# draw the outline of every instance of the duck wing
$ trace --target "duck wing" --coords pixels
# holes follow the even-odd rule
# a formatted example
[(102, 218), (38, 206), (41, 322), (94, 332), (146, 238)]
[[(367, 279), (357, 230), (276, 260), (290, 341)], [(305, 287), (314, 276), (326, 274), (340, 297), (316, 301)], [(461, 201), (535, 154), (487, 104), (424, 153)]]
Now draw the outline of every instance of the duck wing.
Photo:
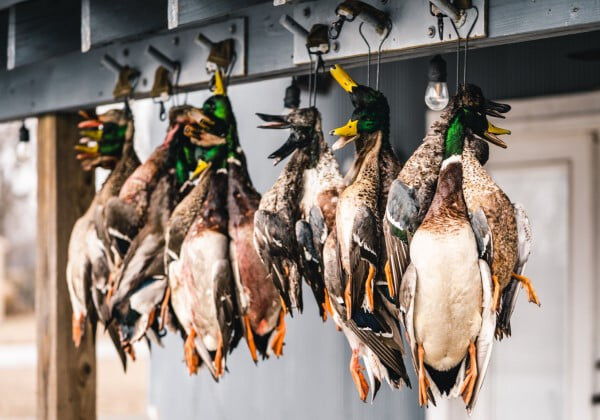
[(324, 289), (323, 278), (321, 270), (321, 257), (320, 253), (315, 246), (315, 240), (313, 230), (311, 224), (303, 219), (296, 222), (296, 237), (299, 250), (299, 258), (301, 265), (304, 279), (310, 287), (312, 291), (319, 308), (319, 313), (322, 318), (324, 317)]
[(258, 209), (254, 217), (254, 245), (263, 263), (267, 267), (271, 279), (291, 314), (295, 306), (302, 313), (301, 279), (296, 260), (297, 256), (297, 246), (295, 233), (289, 222), (277, 214), (269, 211)]
[[(529, 219), (523, 206), (518, 203), (513, 203), (514, 208), (517, 228), (518, 246), (518, 258), (514, 270), (516, 274), (522, 275), (532, 249), (533, 241), (532, 231)], [(497, 337), (501, 339), (504, 335), (511, 336), (511, 329), (510, 320), (515, 307), (520, 288), (518, 280), (513, 277), (503, 292), (502, 299), (502, 305), (498, 317)]]
[(411, 236), (416, 230), (418, 226), (419, 208), (414, 189), (409, 187), (398, 178), (392, 184), (389, 192), (385, 215), (384, 230), (384, 234), (389, 266), (391, 272), (393, 284), (388, 286), (391, 297), (395, 301), (399, 292), (403, 274), (406, 270), (410, 262), (409, 244)]
[(225, 260), (221, 260), (213, 266), (214, 292), (215, 305), (217, 312), (217, 319), (221, 335), (223, 339), (223, 354), (228, 354), (234, 349), (243, 333), (241, 331), (235, 298), (235, 291), (233, 285), (233, 278), (229, 261)]

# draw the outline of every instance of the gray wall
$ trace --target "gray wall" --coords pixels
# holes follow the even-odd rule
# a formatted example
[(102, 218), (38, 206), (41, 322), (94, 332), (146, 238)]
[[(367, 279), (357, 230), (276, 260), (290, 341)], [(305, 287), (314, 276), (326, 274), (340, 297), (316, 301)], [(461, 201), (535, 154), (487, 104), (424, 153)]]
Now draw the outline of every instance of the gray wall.
[[(196, 377), (189, 377), (184, 366), (181, 340), (172, 334), (165, 338), (165, 348), (152, 350), (150, 402), (159, 413), (159, 419), (242, 419), (246, 420), (309, 419), (329, 420), (346, 419), (420, 419), (425, 416), (416, 404), (416, 396), (413, 391), (391, 392), (383, 386), (373, 406), (358, 401), (348, 370), (349, 350), (342, 335), (336, 332), (331, 322), (323, 324), (317, 316), (311, 296), (307, 293), (305, 314), (288, 321), (288, 334), (283, 358), (264, 361), (254, 366), (243, 341), (229, 360), (229, 373), (216, 385), (204, 370)], [(600, 32), (471, 51), (469, 55), (468, 80), (481, 86), (489, 98), (505, 98), (528, 97), (598, 89), (600, 85), (600, 61), (581, 62), (567, 58), (567, 54), (600, 46)], [(285, 139), (286, 133), (256, 130), (257, 118), (252, 114), (257, 111), (273, 113), (282, 111), (282, 92), (289, 83), (287, 78), (230, 87), (230, 95), (238, 119), (241, 141), (247, 155), (253, 180), (259, 190), (263, 191), (271, 185), (281, 168), (272, 165), (265, 157)], [(423, 136), (425, 121), (425, 106), (423, 102), (428, 59), (424, 58), (382, 65), (381, 90), (387, 94), (392, 111), (392, 139), (399, 156), (404, 159), (412, 152)], [(347, 121), (351, 108), (348, 96), (334, 85), (328, 93), (319, 98), (318, 106), (323, 114), (325, 131), (340, 125)], [(164, 125), (157, 122), (157, 108), (146, 100), (135, 103), (137, 134), (142, 143), (158, 144), (164, 133)], [(206, 91), (190, 94), (189, 103), (200, 104), (208, 95)], [(450, 81), (455, 81), (454, 55), (447, 55)], [(366, 80), (365, 69), (351, 69), (350, 73), (360, 82)], [(345, 161), (351, 158), (351, 151), (344, 151), (340, 158)], [(510, 118), (503, 126), (510, 128)]]

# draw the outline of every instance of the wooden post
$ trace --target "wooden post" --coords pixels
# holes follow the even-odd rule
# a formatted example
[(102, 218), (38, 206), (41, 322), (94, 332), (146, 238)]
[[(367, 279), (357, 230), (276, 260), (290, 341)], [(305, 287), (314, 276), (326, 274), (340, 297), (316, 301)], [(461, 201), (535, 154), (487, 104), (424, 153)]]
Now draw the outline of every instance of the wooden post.
[(37, 418), (46, 420), (96, 419), (96, 376), (95, 339), (89, 320), (81, 347), (76, 350), (71, 337), (71, 323), (72, 313), (65, 276), (69, 235), (74, 223), (85, 211), (93, 196), (93, 174), (83, 172), (75, 158), (73, 147), (78, 140), (77, 114), (52, 114), (40, 117), (38, 122), (37, 151), (38, 180), (36, 304), (37, 330)]

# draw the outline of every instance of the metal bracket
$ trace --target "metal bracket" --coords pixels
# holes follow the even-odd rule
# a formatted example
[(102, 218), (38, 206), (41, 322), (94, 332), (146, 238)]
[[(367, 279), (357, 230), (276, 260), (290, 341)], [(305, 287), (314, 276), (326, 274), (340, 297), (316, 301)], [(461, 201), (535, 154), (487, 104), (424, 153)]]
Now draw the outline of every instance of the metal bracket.
[[(364, 1), (387, 13), (392, 21), (392, 27), (390, 35), (381, 48), (383, 54), (426, 46), (436, 45), (456, 41), (456, 36), (451, 25), (447, 24), (441, 41), (438, 36), (436, 18), (430, 14), (430, 6), (428, 1), (414, 1), (390, 2), (382, 7), (380, 2), (373, 0)], [(341, 0), (320, 0), (300, 4), (294, 7), (293, 17), (302, 27), (307, 28), (316, 23), (325, 22), (332, 22), (336, 19), (335, 10)], [(358, 24), (347, 22), (337, 41), (337, 46), (327, 56), (328, 61), (365, 55), (367, 51), (364, 43), (361, 39), (358, 30)], [(487, 14), (486, 7), (486, 0), (473, 0), (473, 4), (479, 9), (479, 18), (471, 34), (471, 38), (481, 38), (486, 37)], [(309, 63), (304, 40), (294, 34), (294, 65)], [(376, 46), (381, 42), (381, 36), (372, 25), (365, 25), (363, 32), (371, 45)], [(466, 15), (465, 22), (459, 29), (461, 36), (465, 36), (475, 17), (475, 10), (469, 10)]]

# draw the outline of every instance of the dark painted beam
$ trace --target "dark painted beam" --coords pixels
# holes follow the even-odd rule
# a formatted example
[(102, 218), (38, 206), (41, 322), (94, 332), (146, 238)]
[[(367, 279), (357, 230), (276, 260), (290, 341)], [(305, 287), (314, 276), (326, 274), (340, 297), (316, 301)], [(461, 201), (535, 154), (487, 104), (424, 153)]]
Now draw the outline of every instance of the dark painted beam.
[(92, 48), (110, 43), (116, 40), (121, 40), (141, 36), (167, 28), (167, 9), (165, 0), (137, 0), (117, 1), (95, 0), (82, 0), (81, 41), (81, 50), (85, 52)]
[(12, 6), (9, 11), (8, 44), (7, 48), (8, 52), (7, 68), (11, 69), (50, 58), (73, 51), (79, 50), (80, 44), (80, 27), (81, 5), (80, 0), (57, 0), (53, 1), (41, 0), (34, 0)]
[(0, 10), (6, 9), (17, 4), (24, 2), (28, 0), (0, 0)]
[(8, 13), (9, 15), (8, 9), (0, 11), (0, 69), (5, 69), (7, 62), (7, 48), (8, 26)]
[(234, 12), (238, 12), (242, 9), (263, 3), (272, 3), (272, 0), (221, 0), (217, 1), (211, 0), (168, 0), (169, 22), (168, 29), (172, 29), (189, 24), (202, 23)]

